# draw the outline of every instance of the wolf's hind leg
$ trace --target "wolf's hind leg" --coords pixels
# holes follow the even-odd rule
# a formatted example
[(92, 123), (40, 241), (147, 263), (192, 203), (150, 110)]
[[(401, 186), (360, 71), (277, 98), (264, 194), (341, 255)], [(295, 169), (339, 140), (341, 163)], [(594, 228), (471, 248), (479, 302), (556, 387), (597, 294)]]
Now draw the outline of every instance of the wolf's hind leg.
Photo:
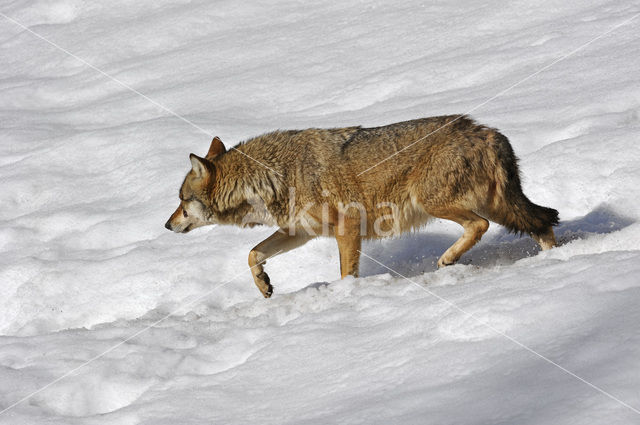
[(266, 259), (270, 258), (298, 247), (304, 244), (314, 237), (302, 232), (297, 231), (294, 235), (289, 234), (288, 229), (280, 229), (254, 247), (249, 254), (248, 262), (256, 285), (266, 299), (272, 295), (273, 289), (269, 277), (263, 267), (266, 263)]
[(460, 209), (443, 209), (436, 211), (429, 211), (430, 214), (436, 217), (451, 220), (461, 225), (464, 229), (463, 235), (450, 247), (445, 252), (438, 260), (438, 267), (441, 267), (453, 264), (458, 261), (461, 256), (478, 242), (489, 227), (489, 221), (471, 211)]
[(539, 244), (542, 250), (547, 250), (552, 248), (556, 246), (556, 241), (552, 226), (545, 231), (540, 233), (535, 233), (531, 235), (534, 240)]

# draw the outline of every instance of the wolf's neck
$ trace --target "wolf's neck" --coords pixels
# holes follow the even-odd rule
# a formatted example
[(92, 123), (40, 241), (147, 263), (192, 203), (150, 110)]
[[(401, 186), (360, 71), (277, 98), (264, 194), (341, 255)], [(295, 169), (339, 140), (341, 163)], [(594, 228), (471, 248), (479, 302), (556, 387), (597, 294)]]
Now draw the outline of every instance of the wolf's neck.
[(216, 179), (214, 187), (214, 202), (219, 214), (225, 217), (227, 221), (242, 225), (246, 219), (246, 214), (257, 214), (261, 216), (279, 199), (284, 195), (286, 199), (286, 187), (281, 176), (274, 170), (264, 166), (247, 157), (240, 152), (230, 151), (215, 163), (216, 169)]

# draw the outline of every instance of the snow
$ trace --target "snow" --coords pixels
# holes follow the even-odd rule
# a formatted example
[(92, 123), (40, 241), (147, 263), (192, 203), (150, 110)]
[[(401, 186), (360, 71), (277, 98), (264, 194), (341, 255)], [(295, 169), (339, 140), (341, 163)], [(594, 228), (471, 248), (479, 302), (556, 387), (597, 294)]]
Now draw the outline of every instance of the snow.
[[(626, 424), (639, 422), (640, 401), (640, 308), (640, 154), (636, 147), (640, 130), (640, 45), (637, 40), (638, 19), (611, 30), (640, 12), (640, 3), (605, 0), (521, 2), (346, 2), (116, 1), (103, 4), (73, 0), (16, 0), (0, 6), (0, 190), (0, 409), (1, 424), (200, 424), (430, 423), (435, 424)], [(363, 246), (362, 277), (339, 280), (336, 242), (322, 238), (272, 260), (266, 266), (276, 290), (272, 299), (262, 299), (245, 264), (249, 250), (274, 229), (202, 228), (185, 235), (170, 234), (162, 225), (178, 204), (177, 190), (189, 166), (188, 152), (205, 154), (211, 135), (219, 135), (227, 146), (272, 129), (381, 124), (427, 116), (471, 111), (478, 121), (501, 129), (521, 158), (525, 192), (534, 201), (560, 210), (559, 247), (542, 253), (531, 239), (515, 237), (496, 224), (458, 265), (436, 271), (437, 257), (461, 234), (456, 224), (436, 221), (420, 232)], [(566, 56), (532, 78), (521, 80)], [(111, 80), (78, 57), (119, 81)]]

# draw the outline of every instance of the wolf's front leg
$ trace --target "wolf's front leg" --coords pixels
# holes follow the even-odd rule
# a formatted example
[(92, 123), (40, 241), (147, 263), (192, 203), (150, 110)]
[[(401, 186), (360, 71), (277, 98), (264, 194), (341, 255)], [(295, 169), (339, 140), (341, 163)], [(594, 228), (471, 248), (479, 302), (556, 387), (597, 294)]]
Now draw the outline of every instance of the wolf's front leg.
[(360, 225), (359, 220), (345, 219), (343, 225), (337, 229), (335, 235), (339, 249), (341, 278), (351, 275), (355, 277), (359, 276), (359, 264), (361, 244)]
[(290, 235), (289, 229), (280, 229), (263, 241), (254, 247), (250, 252), (248, 262), (256, 285), (266, 299), (272, 295), (273, 289), (269, 277), (263, 267), (266, 263), (266, 259), (270, 258), (298, 247), (314, 238), (303, 231), (297, 231)]

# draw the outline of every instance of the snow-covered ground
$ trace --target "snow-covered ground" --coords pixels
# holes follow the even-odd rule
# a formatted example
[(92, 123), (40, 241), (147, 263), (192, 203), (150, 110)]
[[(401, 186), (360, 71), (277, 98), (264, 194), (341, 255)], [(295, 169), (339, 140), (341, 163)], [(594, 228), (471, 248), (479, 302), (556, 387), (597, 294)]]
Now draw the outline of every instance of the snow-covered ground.
[[(158, 1), (13, 0), (0, 2), (0, 282), (0, 411), (1, 424), (329, 424), (640, 424), (640, 72), (639, 18), (613, 29), (640, 12), (640, 3), (608, 0), (570, 1), (315, 1)], [(362, 278), (339, 280), (336, 242), (321, 238), (266, 265), (276, 290), (273, 299), (262, 299), (246, 266), (247, 251), (274, 229), (202, 228), (185, 235), (169, 233), (162, 225), (178, 204), (177, 190), (189, 167), (188, 152), (204, 154), (213, 133), (229, 145), (271, 129), (381, 124), (427, 116), (472, 111), (475, 118), (506, 133), (521, 159), (525, 193), (536, 202), (560, 210), (559, 248), (541, 254), (531, 239), (514, 237), (495, 224), (459, 265), (436, 271), (436, 259), (461, 233), (455, 224), (436, 221), (419, 233), (364, 245), (364, 253), (410, 279), (403, 278), (365, 257), (362, 261)], [(579, 50), (492, 100), (499, 93), (582, 46)]]

